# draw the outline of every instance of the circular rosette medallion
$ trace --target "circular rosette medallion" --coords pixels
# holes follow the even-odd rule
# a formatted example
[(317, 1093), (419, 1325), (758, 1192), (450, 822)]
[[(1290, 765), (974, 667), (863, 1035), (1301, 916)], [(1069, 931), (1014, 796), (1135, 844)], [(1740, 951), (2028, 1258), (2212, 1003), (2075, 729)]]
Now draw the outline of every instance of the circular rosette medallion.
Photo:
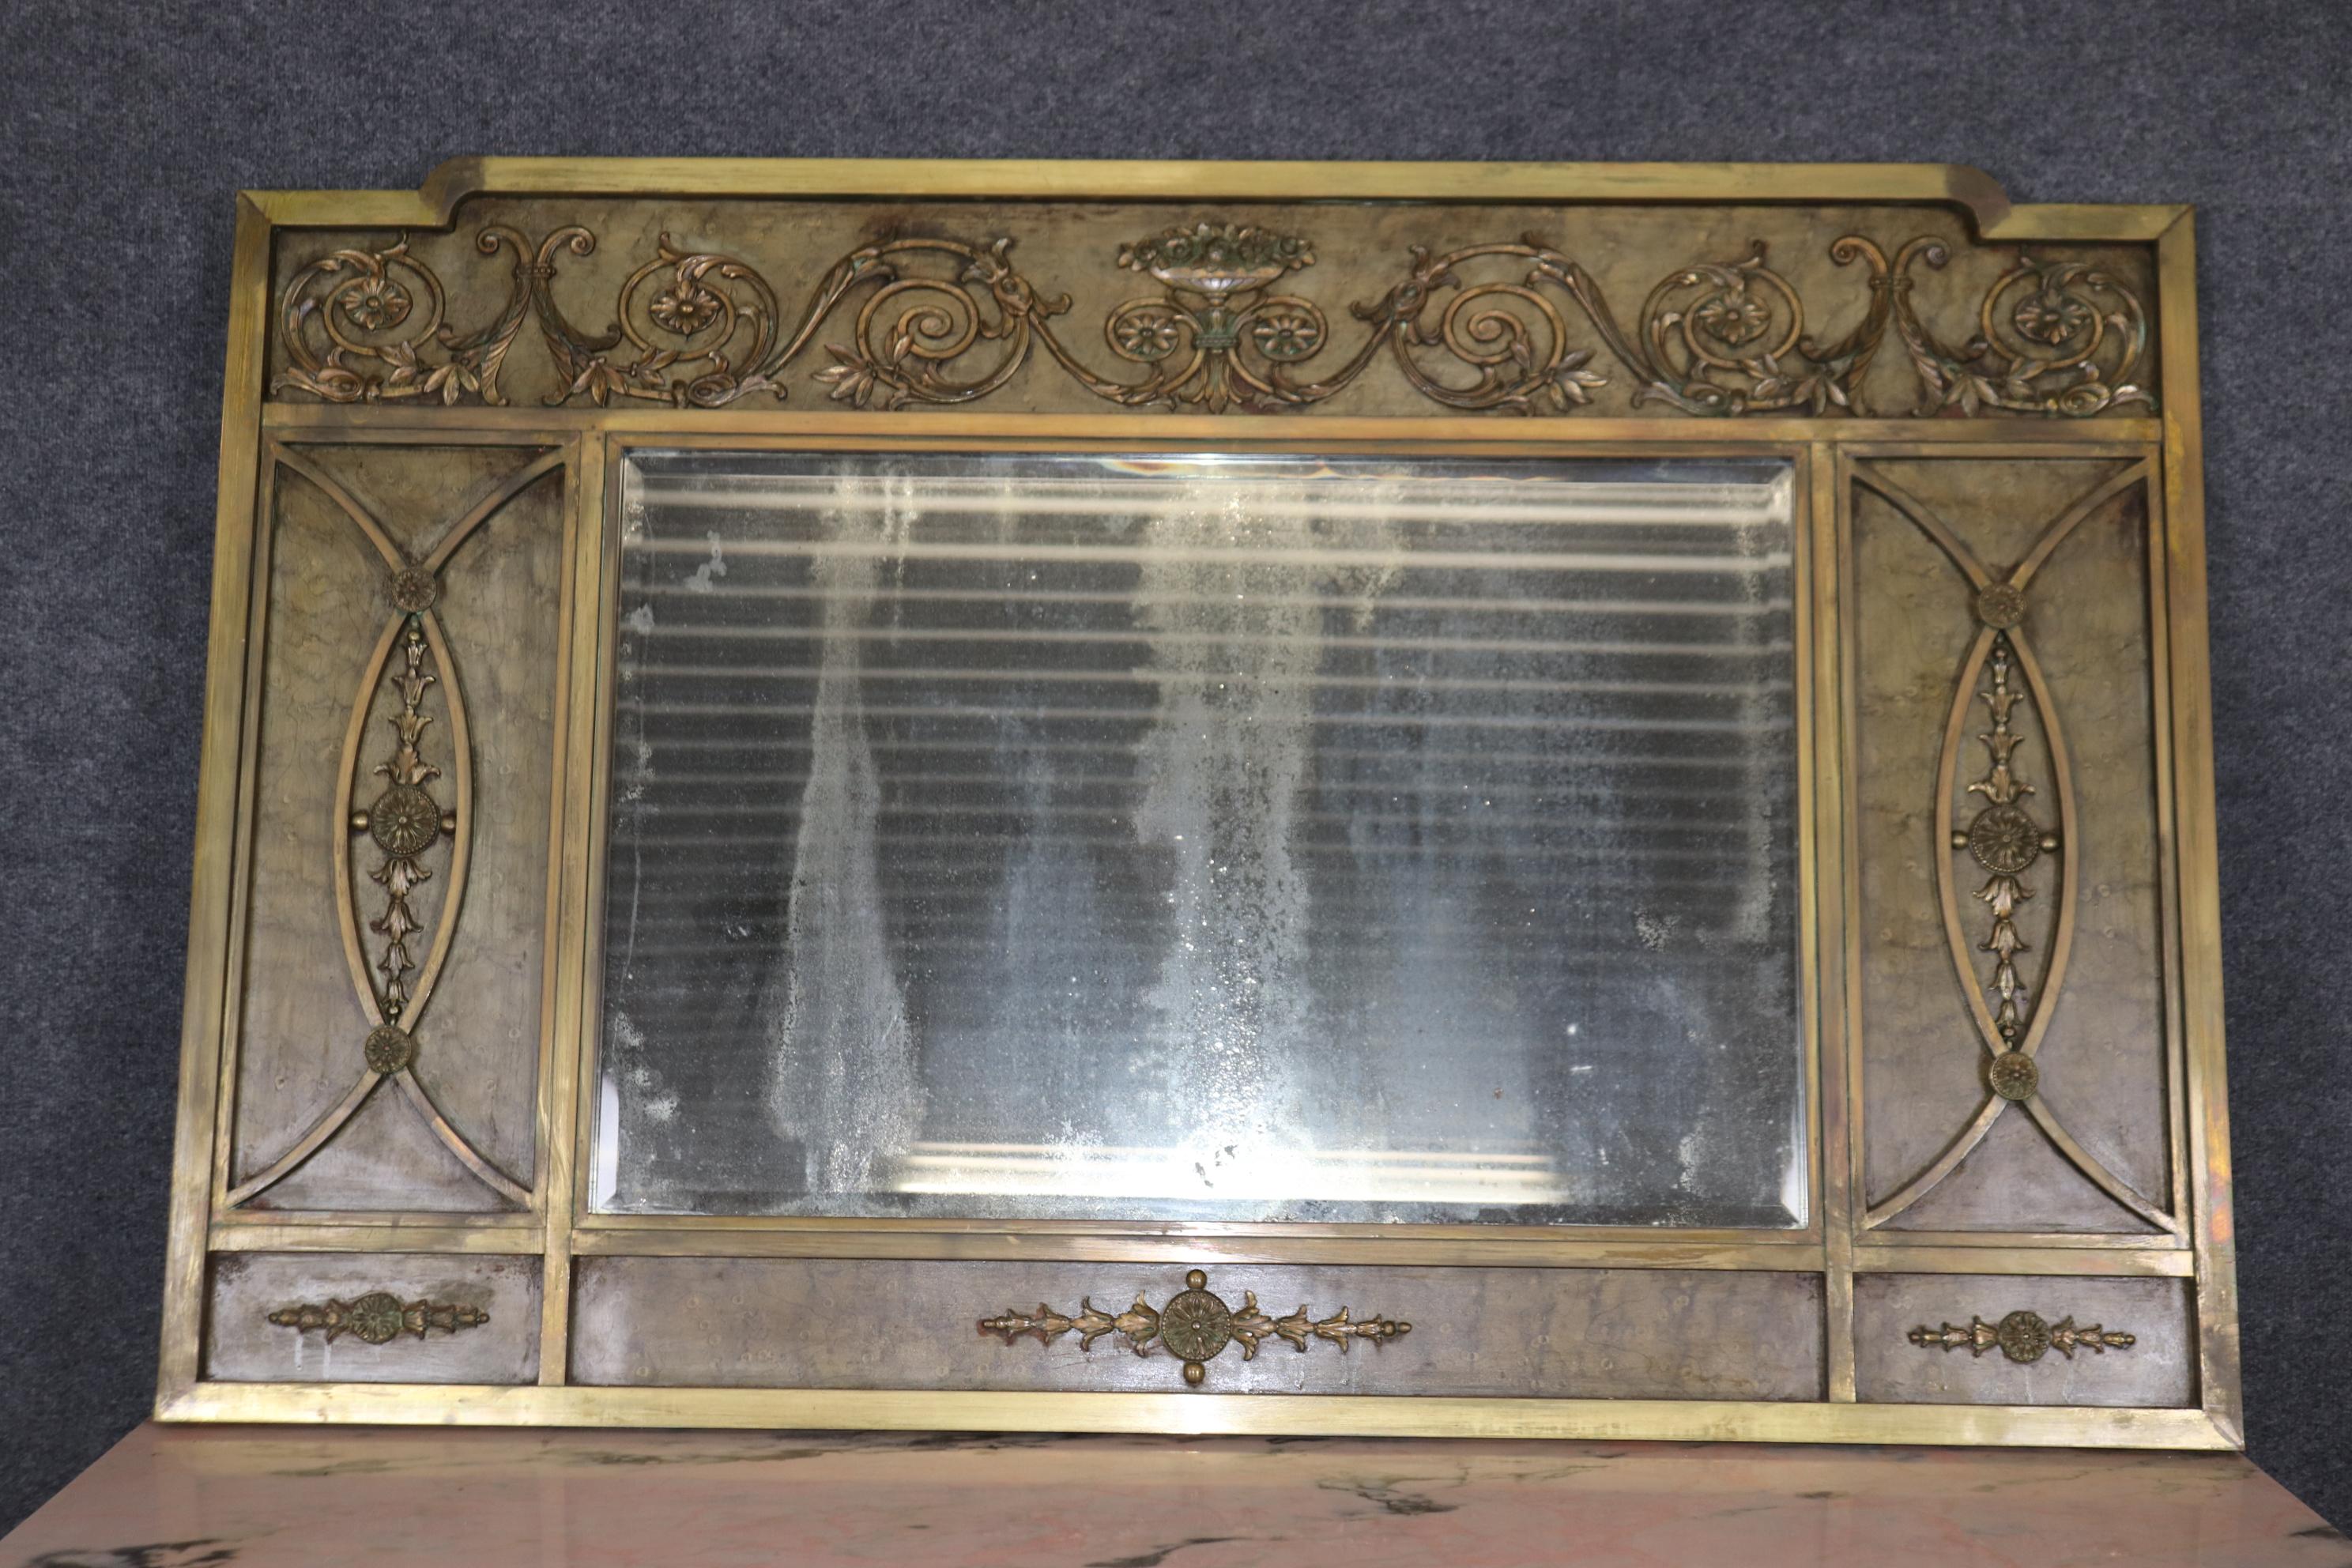
[(365, 1342), (379, 1345), (389, 1342), (399, 1335), (404, 1326), (404, 1308), (396, 1298), (385, 1292), (373, 1292), (360, 1298), (351, 1305), (350, 1331)]
[(433, 573), (418, 567), (404, 567), (394, 574), (390, 582), (389, 595), (396, 607), (408, 614), (420, 614), (432, 608), (438, 597), (440, 584)]
[(1984, 586), (1977, 595), (1976, 612), (1979, 619), (1984, 626), (1999, 630), (2011, 629), (2022, 623), (2027, 605), (2023, 591), (2006, 582), (1992, 582)]
[(2041, 1316), (2028, 1310), (2011, 1312), (2000, 1321), (1996, 1331), (1998, 1343), (2004, 1355), (2014, 1362), (2029, 1363), (2039, 1360), (2051, 1348), (2052, 1337), (2050, 1326)]
[[(1213, 1358), (1232, 1341), (1233, 1319), (1231, 1310), (1222, 1300), (1205, 1289), (1206, 1275), (1195, 1269), (1187, 1275), (1187, 1289), (1171, 1299), (1159, 1316), (1159, 1336), (1169, 1351), (1189, 1363), (1197, 1364)], [(1187, 1381), (1197, 1381), (1187, 1369)]]
[(407, 1068), (414, 1060), (415, 1049), (414, 1038), (399, 1027), (387, 1024), (373, 1029), (363, 1041), (363, 1056), (370, 1069), (379, 1074), (390, 1076)]
[(2042, 852), (2042, 832), (2032, 817), (2016, 805), (1998, 805), (1980, 812), (1967, 832), (1969, 852), (1986, 871), (1998, 875), (2015, 876), (2030, 868)]
[(1988, 1071), (1988, 1082), (1994, 1093), (2008, 1100), (2021, 1102), (2032, 1098), (2039, 1088), (2039, 1068), (2033, 1058), (2022, 1051), (2011, 1048), (1993, 1058)]
[(368, 831), (385, 854), (404, 858), (418, 855), (433, 844), (440, 832), (441, 813), (437, 805), (422, 787), (397, 783), (387, 788), (368, 810)]

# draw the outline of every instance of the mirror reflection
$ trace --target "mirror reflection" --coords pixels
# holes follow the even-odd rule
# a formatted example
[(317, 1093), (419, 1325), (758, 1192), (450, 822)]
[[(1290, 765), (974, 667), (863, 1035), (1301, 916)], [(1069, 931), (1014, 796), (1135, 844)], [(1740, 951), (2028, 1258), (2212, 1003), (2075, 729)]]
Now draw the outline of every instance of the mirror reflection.
[(1804, 1216), (1790, 474), (1782, 463), (772, 454), (639, 452), (624, 467), (593, 1199), (608, 1213), (1791, 1226)]

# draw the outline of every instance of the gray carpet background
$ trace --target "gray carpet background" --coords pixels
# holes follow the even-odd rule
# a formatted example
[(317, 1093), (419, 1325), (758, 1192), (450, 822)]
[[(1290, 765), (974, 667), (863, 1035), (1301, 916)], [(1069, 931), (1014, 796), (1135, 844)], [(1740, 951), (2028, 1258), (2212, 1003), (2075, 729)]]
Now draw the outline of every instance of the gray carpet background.
[(1982, 165), (2019, 201), (2196, 202), (2200, 215), (2222, 874), (2249, 1416), (2253, 1456), (2340, 1525), (2352, 1523), (2352, 1361), (2340, 1344), (2352, 1303), (2352, 515), (2347, 515), (2352, 55), (2339, 6), (2325, 4), (1645, 4), (1098, 5), (451, 3), (20, 5), (0, 28), (0, 1530), (18, 1521), (144, 1415), (154, 1367), (199, 724), (233, 192), (239, 187), (409, 187), (454, 153), (1948, 161)]

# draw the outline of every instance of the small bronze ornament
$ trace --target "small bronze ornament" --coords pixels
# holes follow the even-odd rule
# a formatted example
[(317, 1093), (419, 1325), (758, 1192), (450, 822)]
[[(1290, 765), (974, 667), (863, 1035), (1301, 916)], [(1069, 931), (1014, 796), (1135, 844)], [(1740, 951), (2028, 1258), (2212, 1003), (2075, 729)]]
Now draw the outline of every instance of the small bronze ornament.
[(1968, 831), (1968, 850), (1982, 868), (1998, 875), (2015, 876), (2028, 869), (2042, 854), (2042, 832), (2028, 814), (2014, 805), (2003, 805), (1988, 807), (1976, 817)]
[(352, 831), (367, 834), (382, 852), (383, 860), (368, 876), (385, 889), (383, 915), (369, 922), (369, 929), (385, 939), (385, 946), (374, 966), (384, 977), (379, 1000), (383, 1016), (397, 1021), (409, 1001), (409, 974), (418, 965), (407, 944), (420, 928), (408, 896), (433, 874), (418, 858), (456, 825), (454, 814), (445, 813), (426, 787), (442, 771), (423, 758), (423, 741), (433, 718), (422, 710), (425, 693), (439, 679), (425, 668), (429, 650), (419, 616), (412, 613), (406, 619), (399, 647), (402, 668), (391, 678), (401, 700), (400, 710), (389, 718), (398, 740), (392, 757), (374, 770), (387, 784), (372, 805), (352, 815)]
[(1114, 1316), (1093, 1308), (1090, 1298), (1083, 1298), (1076, 1315), (1059, 1313), (1041, 1304), (1032, 1311), (1013, 1310), (978, 1321), (980, 1330), (1009, 1345), (1023, 1335), (1033, 1335), (1044, 1345), (1075, 1330), (1087, 1351), (1104, 1335), (1118, 1332), (1139, 1356), (1147, 1356), (1155, 1342), (1181, 1361), (1183, 1382), (1196, 1388), (1204, 1381), (1207, 1362), (1238, 1341), (1245, 1361), (1254, 1359), (1264, 1341), (1279, 1337), (1303, 1353), (1314, 1338), (1335, 1343), (1345, 1352), (1353, 1339), (1381, 1344), (1410, 1332), (1412, 1323), (1374, 1317), (1354, 1321), (1345, 1306), (1328, 1319), (1312, 1321), (1305, 1305), (1281, 1319), (1270, 1318), (1259, 1309), (1254, 1292), (1245, 1291), (1238, 1311), (1207, 1289), (1206, 1273), (1194, 1268), (1186, 1275), (1186, 1289), (1171, 1298), (1164, 1309), (1154, 1310), (1140, 1292), (1130, 1308)]
[(363, 1056), (370, 1069), (381, 1075), (388, 1076), (406, 1069), (415, 1060), (415, 1043), (413, 1037), (394, 1025), (387, 1024), (371, 1030), (363, 1043)]
[(2021, 738), (2012, 728), (2013, 715), (2027, 694), (2014, 680), (2017, 657), (2006, 632), (1995, 630), (1985, 659), (1986, 689), (1981, 692), (1993, 727), (1979, 737), (1990, 753), (1987, 775), (1967, 785), (1967, 793), (1982, 796), (1987, 804), (1967, 828), (1952, 832), (1952, 848), (1968, 852), (1990, 878), (1976, 895), (1992, 915), (1991, 929), (1979, 949), (1994, 956), (1993, 974), (1988, 988), (1997, 999), (1992, 1021), (2001, 1040), (2013, 1047), (2024, 1034), (2031, 1013), (2031, 992), (2020, 971), (2017, 956), (2028, 950), (2015, 921), (2018, 906), (2034, 895), (2021, 878), (2044, 852), (2057, 848), (2057, 836), (2043, 831), (2021, 803), (2035, 788), (2018, 775), (2012, 762)]
[(410, 565), (394, 572), (390, 579), (389, 595), (396, 608), (412, 615), (419, 615), (431, 609), (437, 601), (440, 589), (437, 578), (432, 572)]
[(2029, 1100), (2038, 1091), (2040, 1074), (2038, 1064), (2023, 1051), (2012, 1049), (2001, 1053), (1993, 1058), (1988, 1069), (1988, 1084), (1994, 1093), (2010, 1101), (2021, 1102)]
[(1176, 226), (1155, 237), (1121, 247), (1116, 259), (1120, 268), (1145, 273), (1166, 285), (1211, 297), (1262, 288), (1289, 271), (1314, 264), (1313, 249), (1302, 239), (1251, 226), (1213, 226), (1202, 220), (1190, 228)]
[(1978, 594), (1975, 605), (1976, 615), (1981, 624), (1993, 629), (2005, 631), (2014, 628), (2022, 623), (2026, 613), (2026, 600), (2022, 590), (2009, 583), (1996, 581), (1986, 584)]
[(422, 853), (435, 842), (440, 831), (441, 813), (436, 802), (423, 789), (403, 783), (388, 786), (367, 811), (367, 831), (378, 846), (389, 856), (410, 857)]
[[(1202, 1363), (1217, 1355), (1233, 1338), (1233, 1313), (1223, 1301), (1205, 1289), (1206, 1275), (1196, 1269), (1186, 1276), (1187, 1289), (1172, 1298), (1160, 1314), (1160, 1336), (1169, 1350), (1189, 1363)], [(1187, 1381), (1194, 1380), (1188, 1367)]]
[(305, 1332), (321, 1329), (329, 1343), (348, 1333), (371, 1345), (387, 1344), (405, 1331), (421, 1340), (434, 1328), (450, 1333), (488, 1322), (488, 1312), (471, 1307), (419, 1300), (404, 1303), (390, 1293), (376, 1290), (349, 1301), (331, 1298), (320, 1304), (305, 1303), (269, 1312), (268, 1322)]
[(1916, 1327), (1906, 1336), (1916, 1346), (1950, 1351), (1966, 1348), (1975, 1359), (1997, 1348), (2010, 1361), (2027, 1365), (2038, 1361), (2053, 1349), (2070, 1360), (2078, 1349), (2103, 1355), (2108, 1349), (2125, 1350), (2136, 1343), (2136, 1335), (2119, 1331), (2110, 1331), (2096, 1324), (2078, 1327), (2070, 1316), (2053, 1325), (2032, 1310), (2020, 1310), (2005, 1315), (1997, 1325), (1974, 1316), (1967, 1328), (1945, 1322), (1939, 1328)]
[(2038, 1361), (2052, 1346), (2051, 1326), (2036, 1313), (2019, 1310), (2007, 1314), (1997, 1326), (1996, 1336), (2000, 1352), (2012, 1362), (2029, 1363)]

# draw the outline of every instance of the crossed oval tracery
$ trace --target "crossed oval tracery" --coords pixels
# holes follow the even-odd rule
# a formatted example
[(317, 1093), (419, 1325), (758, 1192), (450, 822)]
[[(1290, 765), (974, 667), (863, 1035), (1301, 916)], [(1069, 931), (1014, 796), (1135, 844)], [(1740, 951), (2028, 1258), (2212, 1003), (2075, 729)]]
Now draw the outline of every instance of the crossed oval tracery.
[[(2063, 729), (2026, 636), (2031, 579), (2079, 524), (2116, 497), (2147, 481), (2150, 466), (2140, 460), (2101, 483), (2053, 521), (2019, 565), (2003, 578), (1989, 570), (1929, 507), (1881, 473), (1858, 467), (1855, 481), (1885, 500), (1929, 538), (1968, 579), (1979, 627), (1958, 678), (1937, 772), (1938, 853), (1937, 884), (1951, 954), (1986, 1056), (1985, 1099), (1971, 1120), (1922, 1172), (1865, 1215), (1866, 1228), (1885, 1224), (1933, 1190), (1979, 1144), (2002, 1112), (2015, 1105), (2034, 1121), (2059, 1152), (2114, 1201), (2151, 1225), (2177, 1237), (2181, 1226), (2081, 1146), (2039, 1094), (2043, 1073), (2036, 1057), (2066, 971), (2074, 931), (2073, 904), (2078, 879), (2074, 795)], [(2049, 950), (2032, 985), (2026, 981), (2016, 917), (2019, 904), (2038, 895), (2022, 879), (2047, 856), (2056, 857), (2054, 888), (2040, 893), (2057, 901)], [(2040, 721), (2048, 751), (2056, 826), (2049, 830), (2024, 800), (2036, 791), (2012, 763), (2021, 740), (2013, 718), (2021, 708)], [(1986, 775), (1965, 788), (1982, 802), (1964, 826), (1955, 821), (1968, 717), (1981, 705), (1988, 718)], [(1969, 897), (1985, 907), (1986, 936), (1973, 942), (1962, 921), (1958, 863), (1964, 855), (1989, 879)], [(1979, 953), (1991, 955), (1991, 975), (1984, 976)]]
[[(448, 1121), (415, 1075), (419, 1023), (451, 950), (470, 859), (472, 757), (465, 710), (445, 631), (436, 612), (446, 563), (494, 512), (564, 461), (562, 451), (542, 453), (497, 483), (452, 523), (428, 554), (411, 560), (350, 491), (294, 451), (273, 446), (269, 458), (320, 490), (357, 526), (383, 562), (393, 614), (362, 676), (342, 751), (333, 812), (332, 861), (338, 914), (357, 1002), (369, 1028), (360, 1043), (361, 1069), (351, 1090), (287, 1152), (226, 1194), (226, 1206), (242, 1205), (291, 1174), (333, 1138), (384, 1081), (393, 1081), (441, 1143), (481, 1182), (509, 1202), (528, 1207), (531, 1193), (484, 1156)], [(369, 718), (388, 681), (398, 697), (397, 710), (388, 717), (396, 740), (389, 759), (372, 769), (383, 782), (371, 800), (355, 807)], [(408, 897), (435, 873), (419, 860), (446, 837), (451, 842), (445, 890), (428, 949), (420, 963), (409, 943), (423, 931)], [(378, 955), (368, 954), (352, 861), (354, 837), (372, 843), (383, 858), (367, 878), (383, 889), (383, 912), (363, 925), (383, 941)], [(425, 692), (438, 686), (447, 719), (446, 768), (426, 758), (433, 716), (425, 710)], [(455, 805), (446, 810), (431, 788), (446, 773)]]

